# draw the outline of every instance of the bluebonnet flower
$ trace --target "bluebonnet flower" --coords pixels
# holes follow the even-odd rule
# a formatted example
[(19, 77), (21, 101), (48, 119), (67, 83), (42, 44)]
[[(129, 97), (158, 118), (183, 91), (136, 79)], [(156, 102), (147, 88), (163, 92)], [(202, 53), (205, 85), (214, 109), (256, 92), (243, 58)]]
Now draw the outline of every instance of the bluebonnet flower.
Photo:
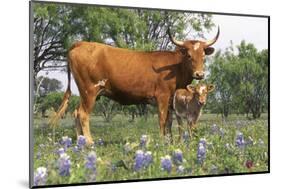
[(164, 156), (166, 157), (161, 157), (161, 164), (162, 170), (167, 171), (169, 173), (170, 173), (172, 168), (172, 164), (171, 157), (168, 155)]
[(245, 146), (245, 142), (244, 138), (243, 133), (239, 132), (236, 137), (236, 146), (240, 147), (238, 148), (243, 148)]
[(201, 143), (199, 142), (197, 153), (197, 160), (199, 164), (202, 164), (206, 157), (206, 146), (204, 146), (204, 143)]
[(143, 166), (145, 158), (144, 152), (141, 150), (137, 150), (135, 156), (134, 170), (137, 171), (139, 171)]
[(76, 153), (79, 152), (79, 149), (77, 145), (73, 147), (72, 150), (72, 151)]
[(178, 174), (183, 174), (185, 170), (185, 168), (181, 165), (180, 164), (177, 168), (177, 170), (176, 170)]
[(96, 170), (96, 165), (97, 157), (95, 152), (93, 151), (91, 151), (86, 158), (87, 161), (86, 162), (85, 166), (87, 169)]
[(79, 135), (77, 141), (77, 145), (78, 149), (82, 149), (86, 144), (86, 137), (82, 135)]
[(62, 176), (68, 176), (70, 175), (70, 171), (71, 163), (70, 158), (66, 153), (62, 153), (64, 154), (61, 154), (59, 159), (58, 160), (59, 174)]
[(148, 151), (144, 153), (144, 161), (143, 165), (144, 167), (148, 167), (153, 161), (152, 153), (149, 151)]
[(148, 139), (148, 136), (146, 135), (142, 135), (140, 139), (140, 147), (146, 147)]
[(48, 174), (47, 173), (47, 169), (44, 167), (38, 167), (34, 173), (34, 185), (36, 186), (41, 185), (45, 185), (46, 183)]
[(65, 152), (64, 148), (59, 148), (56, 152), (59, 156), (63, 154), (64, 152), (65, 154)]
[(65, 150), (70, 147), (72, 143), (72, 139), (67, 136), (63, 136), (61, 141), (60, 142), (61, 145), (63, 145)]
[(205, 138), (201, 138), (199, 142), (199, 145), (201, 143), (204, 147), (205, 149), (207, 144), (207, 143)]
[(99, 137), (98, 144), (99, 145), (101, 146), (104, 145), (104, 141), (100, 138)]
[(183, 154), (181, 150), (180, 149), (176, 149), (173, 154), (173, 159), (174, 163), (178, 165), (182, 163), (183, 161)]
[(89, 170), (88, 174), (89, 173), (87, 176), (87, 181), (95, 181), (96, 179), (96, 173), (97, 175), (96, 171), (97, 157), (95, 152), (93, 151), (91, 151), (86, 158), (86, 160), (85, 167)]
[(148, 167), (151, 164), (153, 160), (152, 153), (149, 151), (145, 152), (145, 153), (141, 150), (137, 150), (136, 153), (135, 157), (134, 170), (137, 171), (142, 170), (140, 169)]

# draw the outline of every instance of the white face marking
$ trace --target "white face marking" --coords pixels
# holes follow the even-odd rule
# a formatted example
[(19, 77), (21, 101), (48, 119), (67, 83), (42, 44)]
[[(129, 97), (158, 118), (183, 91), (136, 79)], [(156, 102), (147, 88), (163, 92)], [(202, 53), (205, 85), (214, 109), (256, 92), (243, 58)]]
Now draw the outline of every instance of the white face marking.
[(198, 42), (194, 44), (194, 50), (196, 50), (200, 47), (200, 43)]
[(206, 86), (200, 86), (199, 91), (200, 96), (206, 88)]

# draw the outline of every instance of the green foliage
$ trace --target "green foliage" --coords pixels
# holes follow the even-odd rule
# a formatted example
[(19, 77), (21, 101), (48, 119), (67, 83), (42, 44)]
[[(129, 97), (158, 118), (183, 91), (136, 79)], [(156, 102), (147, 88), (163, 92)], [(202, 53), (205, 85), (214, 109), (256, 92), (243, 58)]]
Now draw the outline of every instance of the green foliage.
[(116, 8), (109, 8), (94, 6), (53, 4), (49, 3), (47, 4), (40, 2), (34, 2), (34, 68), (34, 77), (36, 77), (39, 71), (49, 69), (57, 69), (65, 66), (67, 49), (76, 41), (84, 40), (89, 41), (93, 41), (111, 44), (120, 47), (142, 50), (158, 50), (167, 49), (171, 43), (166, 32), (169, 25), (175, 35), (180, 38), (184, 38), (189, 34), (184, 31), (193, 31), (202, 37), (204, 32), (210, 30), (214, 24), (212, 22), (212, 16), (207, 14), (201, 14), (166, 11), (134, 9)]
[[(43, 117), (46, 116), (45, 114), (47, 110), (55, 111), (58, 110), (58, 109), (61, 104), (63, 97), (64, 93), (62, 92), (52, 92), (45, 95), (47, 96), (39, 97), (37, 104), (38, 102), (38, 111), (40, 111)], [(78, 106), (80, 99), (78, 96), (74, 95), (73, 94), (70, 98), (69, 105), (67, 111), (69, 112), (73, 112)]]
[(231, 113), (252, 114), (253, 119), (260, 117), (262, 112), (267, 111), (268, 98), (268, 51), (264, 50), (259, 53), (253, 44), (247, 44), (243, 40), (240, 45), (237, 47), (238, 53), (235, 53), (235, 49), (232, 47), (228, 48), (224, 53), (218, 52), (216, 54), (213, 62), (209, 67), (210, 73), (209, 82), (216, 84), (216, 92), (210, 95), (210, 103), (209, 108), (215, 113), (221, 113), (225, 118)]

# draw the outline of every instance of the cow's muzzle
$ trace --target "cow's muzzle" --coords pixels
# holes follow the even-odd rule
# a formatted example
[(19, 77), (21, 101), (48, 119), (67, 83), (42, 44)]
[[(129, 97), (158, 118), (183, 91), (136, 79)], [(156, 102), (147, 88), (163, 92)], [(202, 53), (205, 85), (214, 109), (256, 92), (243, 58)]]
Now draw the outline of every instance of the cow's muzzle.
[(196, 71), (195, 73), (194, 71), (193, 78), (199, 80), (200, 80), (204, 79), (205, 75), (203, 71)]

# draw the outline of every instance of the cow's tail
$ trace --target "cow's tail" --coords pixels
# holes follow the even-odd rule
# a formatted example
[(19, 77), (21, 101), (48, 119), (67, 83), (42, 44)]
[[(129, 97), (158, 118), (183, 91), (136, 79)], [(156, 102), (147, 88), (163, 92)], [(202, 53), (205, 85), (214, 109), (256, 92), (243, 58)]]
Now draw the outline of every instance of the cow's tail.
[(71, 82), (71, 75), (69, 63), (69, 57), (68, 59), (67, 69), (68, 83), (67, 88), (64, 94), (62, 102), (58, 110), (54, 114), (51, 118), (49, 122), (49, 125), (52, 127), (56, 127), (59, 119), (63, 117), (68, 106), (70, 97), (71, 95), (71, 90), (70, 86)]

